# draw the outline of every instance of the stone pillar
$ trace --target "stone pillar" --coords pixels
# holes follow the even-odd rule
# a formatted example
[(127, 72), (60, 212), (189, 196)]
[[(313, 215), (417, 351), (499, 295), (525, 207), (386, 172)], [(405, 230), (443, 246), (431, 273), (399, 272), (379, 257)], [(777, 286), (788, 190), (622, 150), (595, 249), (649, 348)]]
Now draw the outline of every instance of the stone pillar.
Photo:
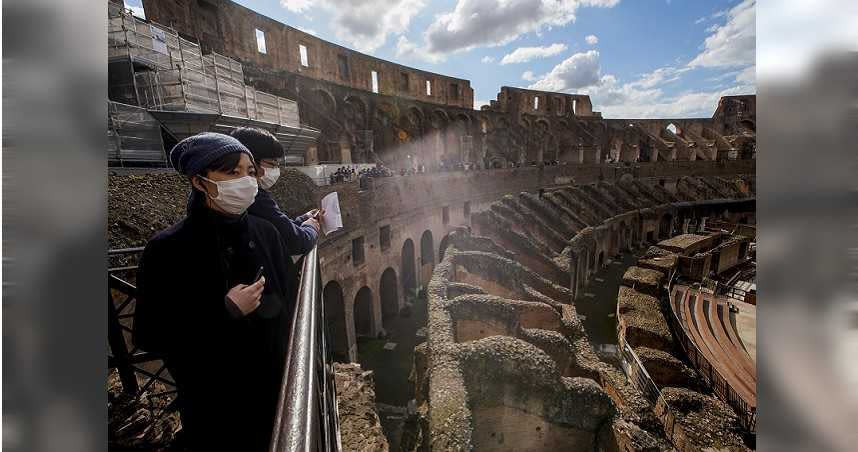
[(312, 144), (307, 147), (304, 161), (306, 165), (315, 165), (319, 163), (318, 158), (317, 148), (316, 144)]
[(341, 163), (347, 164), (352, 163), (352, 159), (351, 146), (347, 143), (340, 142), (340, 151), (341, 155), (340, 157)]
[(358, 362), (358, 354), (356, 340), (356, 334), (354, 320), (354, 299), (352, 298), (351, 302), (344, 300), (344, 311), (347, 345), (347, 354), (350, 362)]

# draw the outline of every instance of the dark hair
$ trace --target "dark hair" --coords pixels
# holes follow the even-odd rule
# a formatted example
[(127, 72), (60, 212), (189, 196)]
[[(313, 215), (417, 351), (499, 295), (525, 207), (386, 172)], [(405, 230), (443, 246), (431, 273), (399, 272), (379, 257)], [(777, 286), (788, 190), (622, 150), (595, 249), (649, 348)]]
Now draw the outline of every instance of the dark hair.
[(270, 131), (261, 128), (243, 127), (238, 127), (229, 134), (239, 141), (250, 150), (256, 161), (267, 159), (279, 159), (284, 157), (284, 150), (282, 145)]
[(214, 160), (201, 171), (201, 173), (206, 174), (211, 171), (216, 171), (227, 172), (237, 167), (239, 163), (242, 153), (240, 152), (232, 152), (224, 155)]

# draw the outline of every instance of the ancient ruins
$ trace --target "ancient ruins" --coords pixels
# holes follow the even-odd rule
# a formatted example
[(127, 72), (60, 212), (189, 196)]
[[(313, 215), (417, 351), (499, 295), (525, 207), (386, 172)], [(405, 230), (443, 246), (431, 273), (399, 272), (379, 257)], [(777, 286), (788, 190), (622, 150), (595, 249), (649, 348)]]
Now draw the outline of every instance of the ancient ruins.
[[(752, 96), (723, 97), (711, 117), (678, 119), (605, 119), (588, 96), (503, 87), (491, 104), (475, 111), (470, 81), (410, 68), (335, 45), (226, 0), (143, 0), (147, 21), (122, 13), (121, 2), (109, 2), (110, 38), (109, 198), (108, 237), (113, 271), (126, 285), (110, 286), (121, 328), (132, 329), (128, 313), (134, 306), (117, 296), (133, 285), (134, 249), (184, 215), (188, 183), (165, 166), (165, 153), (175, 141), (204, 130), (225, 131), (242, 124), (270, 129), (286, 145), (290, 165), (271, 192), (290, 216), (315, 208), (326, 193), (338, 192), (345, 228), (321, 239), (318, 248), (325, 319), (334, 359), (349, 365), (336, 368), (343, 444), (354, 450), (602, 451), (703, 450), (743, 451), (755, 448), (756, 368), (755, 323), (756, 99)], [(115, 395), (126, 389), (111, 375), (111, 403), (124, 404), (111, 414), (111, 442), (152, 449), (165, 448), (179, 424), (167, 401), (151, 402), (158, 410), (128, 409), (126, 405), (165, 389), (170, 380), (153, 361), (139, 364), (137, 398)], [(327, 164), (384, 164), (395, 170), (423, 165), (427, 172), (330, 185), (307, 176), (306, 169)], [(255, 30), (265, 34), (266, 53), (259, 52)], [(133, 430), (135, 441), (124, 440), (120, 429)]]

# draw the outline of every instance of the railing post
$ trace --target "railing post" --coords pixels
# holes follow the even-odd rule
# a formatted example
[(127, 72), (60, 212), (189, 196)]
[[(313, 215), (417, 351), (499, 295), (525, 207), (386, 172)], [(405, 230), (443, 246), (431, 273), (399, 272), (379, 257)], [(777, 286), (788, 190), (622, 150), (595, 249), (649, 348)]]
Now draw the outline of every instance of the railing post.
[(108, 339), (110, 348), (117, 367), (124, 392), (129, 394), (136, 395), (139, 389), (136, 378), (133, 366), (131, 363), (130, 354), (127, 348), (123, 334), (117, 311), (110, 293), (111, 288), (108, 288)]
[(339, 451), (340, 447), (334, 385), (331, 378), (324, 334), (323, 311), (317, 247), (314, 247), (304, 258), (298, 294), (298, 298), (291, 329), (286, 360), (269, 452), (302, 451)]

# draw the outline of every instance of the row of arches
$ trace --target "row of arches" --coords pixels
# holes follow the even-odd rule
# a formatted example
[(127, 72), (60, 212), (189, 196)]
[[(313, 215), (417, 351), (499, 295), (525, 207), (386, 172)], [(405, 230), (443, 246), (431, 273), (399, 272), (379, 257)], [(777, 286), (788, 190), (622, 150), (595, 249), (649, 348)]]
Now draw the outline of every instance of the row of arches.
[(321, 162), (382, 162), (391, 168), (408, 167), (421, 164), (431, 167), (442, 161), (449, 163), (463, 162), (480, 163), (486, 166), (567, 159), (571, 161), (577, 159), (577, 149), (582, 145), (590, 148), (595, 144), (593, 135), (583, 125), (564, 117), (549, 118), (538, 115), (523, 114), (513, 119), (506, 113), (441, 106), (402, 99), (357, 94), (352, 91), (316, 81), (297, 80), (296, 94), (299, 99), (302, 116), (311, 126), (321, 129), (323, 138), (317, 142), (316, 159)]
[[(401, 247), (399, 271), (391, 265), (381, 272), (376, 292), (368, 286), (362, 286), (356, 293), (350, 304), (346, 299), (341, 283), (335, 280), (329, 281), (323, 288), (325, 319), (335, 360), (349, 361), (349, 351), (350, 343), (348, 333), (351, 321), (355, 338), (360, 337), (373, 337), (379, 334), (377, 315), (383, 328), (387, 327), (389, 321), (399, 314), (405, 297), (415, 297), (419, 279), (422, 284), (427, 284), (437, 261), (432, 231), (426, 230), (421, 234), (419, 262), (416, 255), (414, 241), (410, 238), (405, 239)], [(437, 253), (443, 260), (443, 253), (449, 243), (449, 236), (445, 235), (442, 239)]]

